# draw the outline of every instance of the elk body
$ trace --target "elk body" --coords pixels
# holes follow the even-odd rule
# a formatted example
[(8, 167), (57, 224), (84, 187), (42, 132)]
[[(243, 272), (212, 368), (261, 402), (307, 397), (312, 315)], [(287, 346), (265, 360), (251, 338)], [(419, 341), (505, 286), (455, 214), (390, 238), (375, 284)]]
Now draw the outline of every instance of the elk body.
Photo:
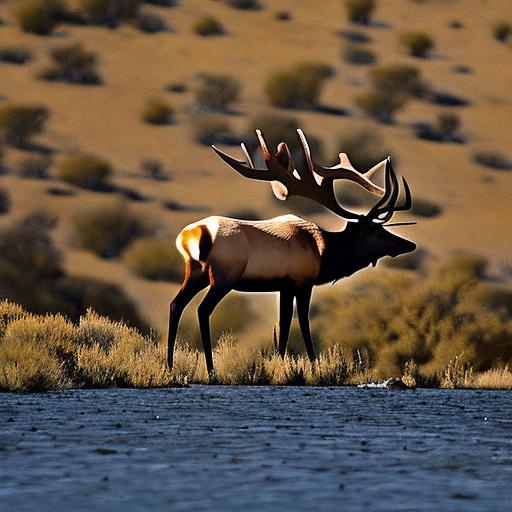
[[(385, 227), (395, 211), (408, 210), (411, 206), (411, 196), (407, 182), (403, 178), (404, 198), (403, 204), (397, 206), (400, 187), (389, 158), (373, 168), (365, 175), (356, 171), (344, 153), (340, 154), (340, 164), (330, 168), (322, 167), (313, 162), (306, 140), (301, 130), (297, 130), (306, 163), (305, 169), (296, 169), (290, 151), (285, 143), (280, 143), (275, 152), (270, 152), (261, 133), (256, 131), (268, 169), (256, 169), (244, 145), (242, 146), (248, 163), (234, 159), (214, 148), (217, 154), (230, 166), (247, 178), (270, 181), (275, 195), (282, 200), (294, 194), (312, 199), (349, 221), (343, 231), (331, 232), (295, 215), (285, 215), (262, 221), (249, 221), (216, 216), (205, 218), (185, 227), (178, 236), (176, 244), (185, 261), (185, 278), (178, 293), (170, 305), (168, 344), (168, 364), (172, 369), (174, 347), (180, 318), (185, 307), (198, 292), (210, 286), (198, 309), (200, 331), (209, 375), (213, 379), (214, 371), (209, 320), (214, 309), (231, 290), (246, 292), (279, 292), (279, 354), (285, 355), (295, 300), (299, 324), (309, 359), (314, 360), (315, 352), (309, 325), (309, 309), (313, 287), (346, 277), (386, 256), (394, 257), (415, 250), (415, 244), (386, 230)], [(365, 215), (348, 211), (338, 203), (334, 191), (334, 182), (337, 178), (353, 181), (381, 198)], [(381, 168), (385, 170), (385, 187), (381, 188), (367, 177)]]

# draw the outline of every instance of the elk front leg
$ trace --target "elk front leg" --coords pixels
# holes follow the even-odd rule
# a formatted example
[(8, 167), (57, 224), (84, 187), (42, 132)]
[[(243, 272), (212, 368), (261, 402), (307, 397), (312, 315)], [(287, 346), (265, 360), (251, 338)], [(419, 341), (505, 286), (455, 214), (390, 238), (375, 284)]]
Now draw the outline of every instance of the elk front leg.
[(198, 315), (203, 348), (205, 356), (207, 369), (210, 382), (215, 381), (215, 376), (213, 359), (211, 342), (210, 325), (210, 317), (214, 309), (232, 288), (216, 284), (212, 284), (206, 295), (198, 308)]
[(279, 322), (279, 354), (283, 357), (285, 356), (293, 313), (293, 305), (294, 295), (291, 290), (284, 290), (280, 292)]
[(303, 288), (297, 292), (297, 311), (299, 324), (304, 341), (309, 360), (314, 361), (316, 358), (313, 342), (311, 337), (309, 321), (309, 311), (312, 292), (312, 287), (306, 287), (308, 288)]
[(192, 273), (191, 267), (191, 263), (187, 263), (185, 278), (183, 284), (175, 297), (170, 304), (169, 319), (168, 338), (167, 359), (169, 368), (172, 369), (173, 363), (174, 348), (180, 319), (185, 308), (197, 293), (206, 287), (209, 282), (207, 274)]

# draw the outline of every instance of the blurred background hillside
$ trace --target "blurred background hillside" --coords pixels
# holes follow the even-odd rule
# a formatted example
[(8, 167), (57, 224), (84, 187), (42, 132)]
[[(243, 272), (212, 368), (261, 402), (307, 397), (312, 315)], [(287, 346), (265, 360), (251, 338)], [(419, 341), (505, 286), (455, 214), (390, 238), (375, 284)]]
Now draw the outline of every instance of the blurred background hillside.
[[(342, 306), (348, 297), (386, 296), (390, 289), (389, 273), (400, 274), (396, 287), (447, 284), (446, 257), (454, 269), (465, 268), (469, 275), (452, 286), (472, 283), (471, 296), (482, 311), (491, 308), (510, 330), (512, 269), (512, 33), (512, 3), (508, 0), (292, 0), (5, 0), (0, 2), (0, 296), (10, 299), (37, 313), (61, 311), (74, 320), (91, 305), (100, 313), (166, 334), (168, 304), (179, 286), (183, 268), (173, 242), (183, 225), (213, 213), (243, 218), (266, 218), (290, 211), (310, 218), (326, 228), (342, 228), (343, 221), (306, 202), (279, 203), (266, 185), (244, 180), (224, 165), (208, 147), (213, 143), (235, 156), (241, 154), (238, 144), (243, 140), (254, 149), (254, 128), (261, 128), (271, 142), (294, 141), (295, 127), (304, 129), (319, 163), (332, 165), (343, 150), (362, 171), (390, 154), (411, 185), (416, 206), (397, 220), (417, 220), (418, 225), (395, 228), (418, 244), (416, 255), (361, 272), (358, 277), (318, 291), (317, 334), (343, 339), (341, 330), (328, 322), (344, 310), (357, 317), (353, 304)], [(268, 338), (277, 315), (274, 296), (231, 295), (217, 310), (216, 324), (255, 339)], [(369, 199), (357, 189), (343, 188), (339, 197), (353, 208), (366, 208)], [(196, 322), (193, 305), (183, 327)], [(379, 341), (349, 340), (354, 347)], [(421, 300), (432, 301), (432, 296), (422, 288)], [(491, 360), (511, 358), (506, 350)], [(475, 299), (474, 280), (481, 288)], [(410, 346), (403, 362), (415, 352)], [(381, 275), (382, 283), (367, 284)], [(400, 313), (389, 306), (389, 315)]]

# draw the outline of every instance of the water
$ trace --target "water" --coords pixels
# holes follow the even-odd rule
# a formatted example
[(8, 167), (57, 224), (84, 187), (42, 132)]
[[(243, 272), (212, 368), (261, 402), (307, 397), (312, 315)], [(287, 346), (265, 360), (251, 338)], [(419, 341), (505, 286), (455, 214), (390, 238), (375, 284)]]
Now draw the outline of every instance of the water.
[(133, 510), (212, 511), (242, 511), (291, 510), (295, 511), (360, 510), (376, 511), (453, 510), (475, 511), (508, 509), (512, 498), (512, 394), (502, 391), (394, 390), (384, 389), (236, 387), (195, 386), (185, 389), (137, 390), (75, 390), (45, 394), (0, 394), (0, 510), (5, 511)]

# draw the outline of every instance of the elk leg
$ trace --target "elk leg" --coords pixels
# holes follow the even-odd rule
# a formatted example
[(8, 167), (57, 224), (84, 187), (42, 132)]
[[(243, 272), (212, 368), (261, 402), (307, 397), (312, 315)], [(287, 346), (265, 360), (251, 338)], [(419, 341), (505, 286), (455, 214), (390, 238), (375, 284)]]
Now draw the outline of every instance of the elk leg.
[(192, 273), (192, 267), (190, 262), (187, 263), (185, 278), (181, 287), (177, 294), (170, 304), (168, 338), (168, 346), (167, 357), (169, 369), (172, 369), (173, 363), (174, 348), (179, 324), (181, 316), (185, 308), (197, 293), (206, 287), (209, 282), (208, 277), (206, 273), (197, 274)]
[(207, 369), (210, 381), (214, 381), (215, 377), (211, 343), (210, 322), (210, 317), (214, 309), (232, 288), (227, 286), (216, 284), (212, 284), (206, 295), (198, 308), (198, 313), (200, 330), (206, 362)]
[(293, 304), (294, 296), (291, 290), (282, 290), (280, 293), (279, 324), (279, 354), (283, 357), (285, 356), (293, 313)]
[(297, 311), (299, 324), (304, 341), (309, 360), (314, 361), (316, 358), (313, 342), (311, 337), (309, 321), (309, 310), (312, 291), (312, 287), (304, 288), (298, 291), (297, 296)]

